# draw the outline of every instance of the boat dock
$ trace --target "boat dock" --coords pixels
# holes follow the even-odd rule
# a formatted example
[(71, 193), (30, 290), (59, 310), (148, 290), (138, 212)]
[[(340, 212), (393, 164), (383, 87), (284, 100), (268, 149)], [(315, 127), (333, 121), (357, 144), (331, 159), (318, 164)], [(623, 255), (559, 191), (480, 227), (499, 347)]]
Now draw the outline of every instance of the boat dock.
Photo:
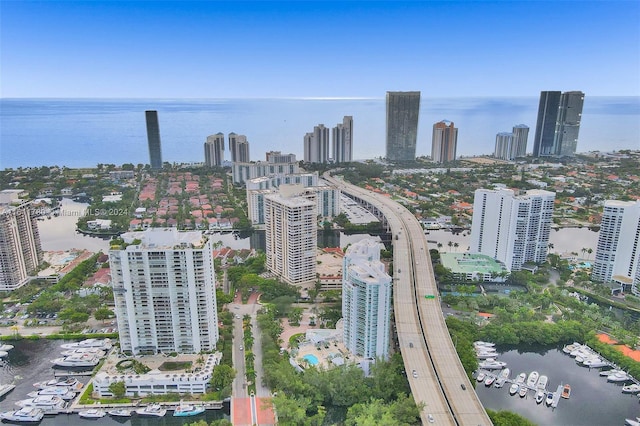
[(555, 392), (551, 406), (552, 408), (556, 408), (558, 405), (563, 389), (563, 385), (561, 384), (559, 385), (558, 386), (556, 392)]

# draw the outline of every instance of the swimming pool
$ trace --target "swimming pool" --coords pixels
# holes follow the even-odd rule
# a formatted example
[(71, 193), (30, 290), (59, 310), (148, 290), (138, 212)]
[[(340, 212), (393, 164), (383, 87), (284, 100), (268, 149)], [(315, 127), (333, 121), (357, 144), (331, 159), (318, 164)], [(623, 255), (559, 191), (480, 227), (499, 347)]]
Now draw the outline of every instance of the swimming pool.
[(315, 355), (311, 354), (308, 354), (303, 357), (310, 365), (314, 366), (318, 364), (318, 359)]

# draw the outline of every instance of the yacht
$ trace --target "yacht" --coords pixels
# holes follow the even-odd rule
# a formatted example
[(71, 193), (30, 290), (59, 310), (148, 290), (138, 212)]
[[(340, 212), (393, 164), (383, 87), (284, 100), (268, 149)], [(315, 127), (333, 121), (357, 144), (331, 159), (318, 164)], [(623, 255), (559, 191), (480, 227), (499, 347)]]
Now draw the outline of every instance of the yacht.
[(35, 398), (39, 396), (50, 395), (54, 395), (58, 396), (64, 400), (71, 400), (76, 396), (76, 392), (73, 391), (66, 387), (52, 386), (54, 387), (49, 387), (28, 393), (27, 396), (32, 397), (30, 398)]
[(525, 372), (521, 373), (517, 376), (516, 381), (517, 384), (523, 384), (525, 381), (527, 376)]
[(499, 377), (495, 380), (494, 387), (498, 388), (502, 388), (506, 382), (506, 379), (501, 377)]
[(476, 341), (472, 344), (474, 344), (474, 347), (482, 347), (491, 348), (495, 347), (495, 344), (490, 342)]
[(519, 385), (515, 383), (512, 383), (509, 389), (509, 394), (513, 396), (514, 395), (519, 392)]
[(6, 351), (0, 351), (0, 358), (4, 358), (4, 357), (8, 356), (8, 352)]
[(153, 404), (137, 410), (136, 409), (136, 413), (140, 416), (143, 416), (162, 417), (166, 414), (166, 409), (162, 408), (162, 406), (158, 404)]
[(4, 385), (0, 385), (0, 398), (1, 398), (5, 395), (11, 391), (15, 388), (15, 385), (13, 384), (6, 384)]
[(14, 346), (9, 344), (4, 344), (0, 345), (0, 351), (8, 352), (10, 350), (14, 348)]
[(9, 411), (0, 413), (0, 419), (10, 421), (8, 422), (29, 423), (36, 423), (41, 421), (44, 417), (44, 413), (41, 409), (37, 408), (29, 408), (25, 407), (20, 409), (16, 411)]
[(492, 358), (489, 358), (479, 363), (479, 367), (482, 368), (490, 370), (495, 369), (500, 369), (504, 368), (507, 364), (506, 362), (500, 361), (497, 360)]
[(33, 386), (39, 389), (42, 389), (46, 387), (58, 386), (59, 387), (67, 387), (73, 390), (78, 390), (82, 388), (83, 384), (74, 378), (67, 378), (65, 379), (52, 379), (46, 382), (42, 382), (34, 383)]
[(545, 392), (541, 389), (540, 389), (536, 392), (535, 397), (535, 401), (537, 404), (541, 404), (545, 398)]
[(583, 365), (590, 368), (598, 368), (603, 367), (608, 365), (608, 362), (603, 360), (599, 357), (593, 357), (595, 358), (588, 359), (583, 362)]
[(132, 413), (132, 411), (127, 409), (115, 409), (107, 412), (110, 416), (117, 417), (131, 417)]
[(635, 420), (631, 419), (625, 419), (625, 425), (630, 426), (640, 426), (640, 417), (637, 417)]
[(205, 412), (205, 408), (203, 406), (189, 405), (185, 405), (181, 403), (176, 409), (173, 414), (174, 417), (182, 417), (195, 416)]
[(57, 358), (51, 361), (55, 365), (61, 367), (92, 367), (96, 366), (100, 362), (99, 358), (93, 355), (89, 354), (82, 355), (76, 355), (66, 356), (61, 358)]
[(620, 371), (613, 374), (608, 375), (607, 377), (607, 381), (614, 382), (623, 382), (631, 379), (631, 378), (627, 373), (623, 371)]
[(64, 357), (68, 356), (79, 355), (83, 355), (87, 354), (96, 356), (100, 358), (104, 357), (106, 354), (104, 350), (97, 348), (80, 348), (76, 349), (70, 349), (60, 352)]
[(601, 376), (605, 376), (605, 377), (615, 373), (622, 372), (622, 370), (616, 369), (612, 369), (610, 370), (606, 370), (600, 371), (599, 375)]
[(548, 382), (548, 377), (545, 375), (541, 375), (538, 380), (537, 384), (537, 388), (544, 391)]
[(536, 386), (539, 377), (539, 373), (536, 371), (532, 371), (529, 375), (527, 379), (527, 386), (533, 388)]
[(545, 400), (545, 404), (548, 406), (551, 406), (553, 402), (554, 398), (554, 392), (548, 392)]
[(622, 392), (624, 393), (628, 393), (635, 394), (640, 393), (640, 384), (634, 383), (633, 384), (624, 386), (622, 388)]
[(520, 386), (519, 392), (519, 396), (522, 398), (523, 398), (527, 395), (528, 389), (526, 386)]
[(574, 344), (565, 345), (563, 348), (563, 352), (566, 354), (570, 354), (573, 351), (577, 349), (582, 346), (582, 345), (576, 342), (572, 343)]
[(485, 386), (486, 386), (490, 387), (494, 382), (496, 380), (496, 376), (492, 374), (488, 374), (484, 382)]
[(476, 380), (479, 382), (481, 382), (486, 379), (486, 374), (482, 372), (478, 373)]
[(480, 351), (476, 353), (476, 357), (479, 359), (485, 359), (494, 358), (498, 356), (498, 353), (494, 351)]
[(79, 417), (89, 419), (96, 419), (104, 417), (106, 414), (105, 410), (91, 408), (93, 409), (91, 409), (83, 410), (78, 412)]
[(498, 377), (501, 378), (505, 379), (505, 380), (509, 378), (510, 373), (510, 369), (509, 368), (505, 368), (500, 372)]
[(111, 340), (107, 338), (105, 339), (101, 339), (89, 338), (91, 339), (86, 339), (82, 341), (78, 342), (63, 344), (60, 346), (64, 349), (75, 349), (92, 348), (96, 348), (104, 350), (109, 350), (112, 346)]
[(569, 384), (565, 384), (562, 391), (561, 397), (565, 399), (569, 399), (571, 391), (571, 388)]
[(56, 414), (65, 407), (65, 401), (58, 396), (54, 395), (41, 395), (34, 398), (27, 399), (16, 402), (16, 405), (23, 408), (27, 407), (30, 408), (38, 408), (44, 411), (45, 414)]

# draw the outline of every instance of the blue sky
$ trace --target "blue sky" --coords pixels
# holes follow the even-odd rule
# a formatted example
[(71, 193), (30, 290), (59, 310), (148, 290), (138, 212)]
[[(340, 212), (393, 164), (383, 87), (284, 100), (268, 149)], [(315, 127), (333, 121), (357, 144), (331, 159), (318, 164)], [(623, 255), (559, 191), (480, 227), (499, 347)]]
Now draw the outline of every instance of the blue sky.
[(588, 95), (640, 95), (640, 1), (628, 1), (426, 2), (257, 2), (47, 1), (43, 2), (0, 0), (0, 97), (244, 98), (249, 97), (383, 97), (386, 90), (421, 90), (425, 96), (537, 96), (541, 90), (582, 90)]

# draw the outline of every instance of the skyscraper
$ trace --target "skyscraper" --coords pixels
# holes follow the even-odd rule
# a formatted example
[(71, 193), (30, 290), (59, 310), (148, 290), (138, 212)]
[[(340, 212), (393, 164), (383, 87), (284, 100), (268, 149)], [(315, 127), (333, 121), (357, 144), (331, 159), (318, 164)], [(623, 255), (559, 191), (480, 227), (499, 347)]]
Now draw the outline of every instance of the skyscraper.
[(510, 153), (511, 157), (510, 159), (512, 160), (516, 158), (526, 156), (526, 152), (528, 140), (529, 127), (523, 124), (519, 124), (514, 126), (512, 131), (513, 135), (513, 140)]
[(296, 285), (311, 283), (316, 279), (316, 257), (317, 241), (316, 218), (316, 201), (308, 195), (303, 195), (305, 189), (300, 185), (280, 185), (278, 193), (264, 195), (264, 207), (266, 247), (266, 268), (289, 284)]
[(0, 291), (11, 291), (25, 284), (28, 280), (28, 276), (36, 271), (42, 259), (42, 252), (36, 218), (32, 211), (32, 205), (29, 201), (18, 206), (0, 205)]
[(432, 138), (432, 152), (431, 156), (433, 161), (440, 163), (451, 162), (456, 160), (457, 140), (458, 129), (455, 127), (453, 122), (447, 120), (443, 120), (434, 124)]
[(147, 132), (150, 161), (150, 165), (152, 169), (162, 169), (162, 163), (161, 144), (158, 118), (157, 111), (153, 110), (145, 110)]
[(353, 140), (353, 116), (344, 116), (343, 122), (332, 129), (333, 135), (333, 145), (332, 149), (333, 155), (333, 159), (335, 163), (352, 162)]
[(224, 134), (219, 132), (218, 134), (208, 136), (206, 142), (204, 143), (205, 159), (205, 165), (209, 167), (222, 166), (224, 159), (224, 149), (225, 147)]
[(390, 161), (411, 161), (415, 160), (420, 102), (420, 91), (413, 91), (411, 92), (387, 92), (386, 97), (386, 158)]
[(197, 353), (215, 349), (218, 338), (218, 330), (213, 257), (211, 241), (199, 231), (179, 232), (174, 228), (165, 229), (155, 228), (144, 231), (123, 233), (121, 237), (125, 244), (109, 251), (109, 256), (115, 305), (121, 350), (135, 354), (177, 353)]
[(323, 125), (325, 124), (320, 124), (316, 126), (315, 125), (313, 133), (306, 133), (304, 137), (304, 161), (308, 163), (328, 163), (329, 159), (330, 137), (330, 130)]
[(234, 163), (247, 163), (250, 161), (249, 144), (245, 135), (238, 135), (232, 132), (228, 135), (229, 141), (229, 150), (231, 154), (231, 161)]
[(514, 134), (507, 132), (501, 132), (496, 135), (496, 139), (494, 153), (494, 157), (500, 159), (507, 160), (511, 160), (511, 152), (513, 144), (514, 138)]
[(472, 222), (470, 252), (488, 255), (505, 264), (507, 270), (520, 270), (523, 264), (527, 262), (541, 263), (546, 260), (555, 197), (555, 193), (542, 190), (531, 190), (522, 196), (515, 196), (513, 190), (505, 189), (490, 190), (486, 189), (475, 190)]
[(343, 325), (343, 340), (346, 348), (352, 353), (365, 358), (382, 358), (387, 359), (389, 353), (391, 301), (391, 278), (385, 271), (385, 266), (380, 260), (380, 243), (371, 239), (365, 239), (351, 245), (345, 254), (343, 265), (342, 303)]
[(594, 281), (605, 282), (617, 281), (629, 286), (633, 294), (640, 295), (640, 201), (629, 201), (607, 200), (604, 206), (598, 242), (591, 276)]
[(533, 151), (533, 155), (537, 157), (554, 156), (575, 156), (584, 98), (584, 93), (579, 91), (561, 93), (560, 91), (545, 91), (541, 92)]

